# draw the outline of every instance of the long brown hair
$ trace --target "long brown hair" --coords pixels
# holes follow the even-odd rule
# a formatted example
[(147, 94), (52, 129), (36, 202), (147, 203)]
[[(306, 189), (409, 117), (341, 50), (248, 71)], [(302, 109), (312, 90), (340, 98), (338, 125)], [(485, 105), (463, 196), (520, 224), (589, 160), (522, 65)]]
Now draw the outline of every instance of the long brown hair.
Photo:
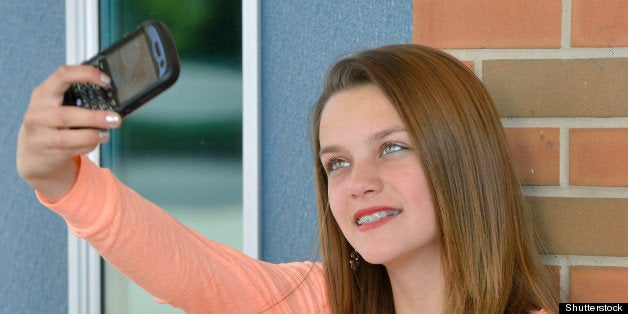
[(398, 112), (415, 144), (434, 196), (441, 249), (441, 265), (445, 280), (444, 302), (443, 307), (446, 313), (519, 313), (542, 309), (557, 313), (558, 291), (553, 290), (549, 273), (540, 262), (538, 242), (526, 203), (508, 153), (502, 126), (490, 96), (481, 82), (468, 68), (449, 55), (436, 49), (415, 45), (394, 45), (364, 51), (338, 61), (328, 72), (323, 91), (312, 112), (311, 127), (322, 260), (325, 272), (328, 298), (333, 313), (394, 313), (394, 303), (389, 279), (384, 266), (361, 262), (359, 271), (354, 274), (349, 267), (349, 255), (352, 250), (331, 213), (327, 193), (327, 177), (319, 159), (319, 127), (321, 114), (329, 98), (337, 92), (372, 83), (381, 89)]

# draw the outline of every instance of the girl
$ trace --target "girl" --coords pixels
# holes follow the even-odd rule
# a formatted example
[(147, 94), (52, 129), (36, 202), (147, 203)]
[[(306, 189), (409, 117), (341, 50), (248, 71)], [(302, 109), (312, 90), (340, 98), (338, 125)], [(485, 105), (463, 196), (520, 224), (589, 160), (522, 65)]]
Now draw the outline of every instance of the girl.
[(272, 264), (254, 260), (224, 245), (206, 239), (175, 221), (172, 217), (119, 182), (108, 170), (99, 168), (82, 155), (109, 138), (108, 130), (121, 126), (120, 117), (114, 113), (61, 106), (63, 92), (74, 82), (87, 82), (103, 86), (109, 82), (98, 70), (85, 66), (62, 66), (34, 91), (18, 139), (17, 167), (22, 177), (36, 190), (41, 202), (66, 219), (71, 232), (88, 240), (101, 255), (161, 301), (194, 313), (219, 312), (338, 313), (504, 313), (557, 312), (558, 299), (545, 268), (540, 264), (537, 245), (527, 208), (507, 152), (499, 117), (483, 85), (465, 66), (441, 51), (414, 45), (396, 45), (367, 50), (337, 62), (329, 72), (323, 92), (314, 109), (311, 122), (322, 257), (322, 263)]

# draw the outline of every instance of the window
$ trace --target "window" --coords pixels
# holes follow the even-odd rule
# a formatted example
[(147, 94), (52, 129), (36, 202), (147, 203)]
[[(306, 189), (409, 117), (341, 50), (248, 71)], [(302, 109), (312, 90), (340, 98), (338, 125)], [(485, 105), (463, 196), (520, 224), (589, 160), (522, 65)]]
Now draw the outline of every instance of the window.
[[(94, 54), (94, 37), (99, 38), (100, 47), (105, 47), (147, 19), (160, 19), (168, 25), (175, 39), (181, 60), (181, 74), (175, 86), (125, 119), (123, 127), (112, 134), (112, 140), (91, 156), (114, 172), (125, 183), (165, 209), (176, 218), (210, 238), (226, 243), (254, 257), (258, 257), (258, 131), (257, 34), (258, 22), (257, 3), (248, 1), (243, 9), (241, 2), (226, 0), (190, 1), (178, 7), (168, 0), (117, 0), (85, 1), (66, 1), (68, 25), (68, 62), (75, 63)], [(149, 311), (159, 313), (178, 313), (169, 306), (155, 304), (154, 299), (108, 265), (103, 263), (102, 278), (94, 260), (94, 252), (73, 238), (69, 243), (70, 313), (141, 313)], [(102, 283), (102, 301), (98, 290), (100, 285), (96, 282)], [(248, 54), (242, 56), (242, 42)]]

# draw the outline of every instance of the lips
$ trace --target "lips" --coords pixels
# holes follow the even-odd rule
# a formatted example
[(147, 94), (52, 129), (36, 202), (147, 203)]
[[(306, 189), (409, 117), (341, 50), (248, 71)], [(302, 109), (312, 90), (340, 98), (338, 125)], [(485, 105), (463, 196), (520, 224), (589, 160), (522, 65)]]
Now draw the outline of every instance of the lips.
[(395, 216), (401, 213), (401, 210), (395, 208), (383, 206), (376, 206), (357, 211), (354, 215), (353, 218), (355, 222), (358, 226), (361, 226), (382, 221), (382, 220), (391, 216)]

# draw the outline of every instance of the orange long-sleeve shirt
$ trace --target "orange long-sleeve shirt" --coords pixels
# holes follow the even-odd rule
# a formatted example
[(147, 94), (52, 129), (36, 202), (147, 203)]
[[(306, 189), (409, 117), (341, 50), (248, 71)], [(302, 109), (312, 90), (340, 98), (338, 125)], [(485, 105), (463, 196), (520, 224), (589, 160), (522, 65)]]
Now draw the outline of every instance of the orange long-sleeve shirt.
[(72, 233), (87, 240), (105, 259), (150, 293), (160, 302), (165, 302), (191, 313), (233, 312), (240, 313), (276, 312), (281, 313), (314, 313), (329, 312), (326, 298), (323, 271), (320, 263), (304, 262), (284, 264), (273, 264), (253, 259), (230, 247), (210, 240), (181, 224), (156, 205), (146, 200), (116, 179), (110, 171), (98, 167), (85, 157), (81, 157), (79, 174), (74, 187), (64, 198), (53, 204), (39, 195), (40, 201), (65, 219)]

